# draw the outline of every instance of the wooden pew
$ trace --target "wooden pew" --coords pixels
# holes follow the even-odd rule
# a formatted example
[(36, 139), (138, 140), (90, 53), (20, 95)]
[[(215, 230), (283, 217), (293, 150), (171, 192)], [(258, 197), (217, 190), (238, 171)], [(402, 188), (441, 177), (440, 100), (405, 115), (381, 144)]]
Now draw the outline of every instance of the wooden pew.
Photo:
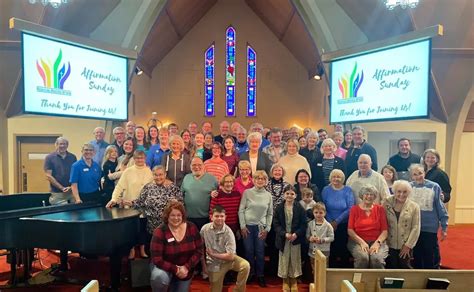
[(404, 289), (392, 289), (389, 291), (398, 292), (408, 292), (435, 291), (437, 290), (430, 290), (420, 289), (425, 287), (427, 278), (431, 277), (440, 278), (445, 278), (449, 279), (451, 283), (449, 287), (449, 292), (474, 292), (474, 270), (424, 270), (382, 269), (340, 269), (326, 268), (326, 257), (318, 250), (315, 259), (316, 272), (314, 276), (314, 282), (310, 287), (310, 292), (357, 291), (362, 291), (362, 289), (356, 289), (345, 284), (344, 291), (341, 287), (344, 280), (351, 281), (355, 273), (362, 273), (361, 281), (363, 282), (365, 287), (364, 292), (378, 292), (377, 285), (379, 279), (386, 277), (398, 277), (405, 278)]

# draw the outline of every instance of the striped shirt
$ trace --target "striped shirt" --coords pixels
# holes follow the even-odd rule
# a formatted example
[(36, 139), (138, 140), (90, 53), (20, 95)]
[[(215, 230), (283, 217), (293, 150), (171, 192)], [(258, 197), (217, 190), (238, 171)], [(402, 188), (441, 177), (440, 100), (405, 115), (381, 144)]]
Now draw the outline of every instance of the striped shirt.
[(242, 195), (238, 191), (234, 190), (230, 193), (226, 193), (221, 188), (218, 192), (217, 197), (211, 199), (210, 206), (210, 215), (212, 215), (212, 209), (217, 205), (221, 205), (225, 209), (226, 219), (226, 223), (232, 230), (235, 233), (239, 228), (238, 212)]
[(212, 158), (210, 159), (205, 161), (204, 164), (204, 171), (214, 176), (217, 180), (219, 182), (224, 175), (229, 174), (229, 170), (227, 162), (226, 162), (220, 158)]

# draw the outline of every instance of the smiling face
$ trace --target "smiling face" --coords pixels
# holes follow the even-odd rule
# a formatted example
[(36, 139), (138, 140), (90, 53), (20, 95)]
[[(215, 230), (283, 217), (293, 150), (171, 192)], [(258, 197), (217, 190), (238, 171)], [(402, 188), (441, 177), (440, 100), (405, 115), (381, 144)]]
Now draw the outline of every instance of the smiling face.
[(186, 142), (186, 144), (190, 143), (191, 139), (191, 134), (189, 132), (185, 131), (186, 132), (183, 132), (181, 136), (185, 144)]
[(230, 129), (230, 126), (228, 122), (222, 122), (220, 125), (220, 132), (222, 137), (226, 137), (229, 133)]
[(344, 180), (344, 178), (343, 174), (338, 172), (334, 172), (332, 175), (330, 181), (332, 186), (333, 185), (335, 187), (339, 187), (343, 184)]
[(217, 144), (213, 144), (211, 150), (212, 148), (212, 154), (213, 158), (216, 158), (221, 156), (222, 155), (222, 151), (221, 146)]
[(290, 155), (295, 155), (298, 151), (298, 147), (294, 141), (289, 141), (287, 144), (287, 153)]
[(159, 132), (159, 138), (160, 144), (167, 146), (169, 141), (169, 132), (167, 130), (163, 130)]
[(352, 138), (355, 145), (361, 145), (363, 142), (364, 135), (361, 129), (355, 129), (352, 133)]
[(213, 140), (213, 136), (211, 134), (207, 133), (204, 137), (204, 143), (206, 147), (210, 148), (212, 144)]
[(203, 165), (204, 167), (203, 161), (199, 158), (196, 157), (192, 159), (191, 164), (191, 170), (193, 175), (199, 177), (202, 175), (203, 175)]
[(197, 133), (194, 138), (195, 144), (198, 148), (202, 148), (204, 144), (204, 135), (201, 133)]
[(88, 146), (84, 146), (82, 150), (82, 153), (85, 160), (90, 160), (94, 156), (95, 152), (93, 147)]
[(156, 128), (152, 127), (151, 129), (150, 127), (149, 134), (152, 139), (154, 139), (158, 137), (158, 130)]
[(105, 133), (104, 129), (100, 128), (96, 128), (94, 131), (95, 140), (97, 141), (101, 141), (104, 140), (105, 134)]
[(307, 186), (309, 181), (309, 176), (304, 172), (300, 172), (297, 177), (297, 181), (299, 185), (303, 186)]
[(230, 193), (233, 189), (234, 185), (234, 180), (232, 176), (227, 176), (223, 179), (223, 183), (222, 187), (223, 189), (226, 193)]
[(344, 140), (347, 145), (349, 145), (352, 141), (353, 137), (351, 132), (347, 132), (344, 137)]
[(336, 143), (337, 147), (340, 147), (343, 141), (343, 138), (341, 136), (337, 136), (337, 135), (333, 137), (334, 142)]
[(241, 178), (246, 179), (250, 176), (251, 172), (251, 168), (249, 167), (239, 167), (239, 171)]
[(126, 140), (123, 145), (123, 149), (125, 154), (129, 154), (133, 152), (134, 148), (133, 141), (131, 140)]
[(145, 132), (143, 128), (137, 127), (135, 130), (135, 137), (137, 141), (142, 142), (143, 142), (143, 141), (145, 137)]
[(362, 198), (362, 202), (366, 205), (368, 205), (368, 206), (373, 204), (375, 200), (376, 196), (375, 194), (370, 193), (367, 193), (363, 194)]
[(432, 168), (438, 163), (437, 158), (433, 153), (427, 152), (424, 157), (424, 162), (428, 168)]
[(371, 168), (372, 164), (370, 157), (363, 156), (361, 155), (358, 160), (358, 169), (362, 175), (367, 175)]
[(174, 139), (171, 144), (170, 147), (171, 151), (176, 154), (177, 153), (181, 153), (182, 149), (182, 145), (181, 143), (178, 139)]
[(398, 145), (399, 149), (399, 152), (402, 154), (407, 155), (409, 154), (411, 150), (410, 143), (408, 140), (401, 140)]
[(408, 186), (404, 185), (399, 185), (394, 191), (394, 193), (395, 199), (398, 203), (403, 204), (405, 203), (407, 199), (410, 194), (410, 189)]
[(135, 156), (134, 157), (135, 165), (139, 167), (141, 167), (145, 166), (145, 159), (146, 159), (145, 155), (137, 155)]
[(394, 175), (392, 171), (390, 169), (386, 168), (384, 168), (382, 173), (384, 177), (387, 182), (392, 182), (393, 180)]
[(314, 217), (318, 222), (323, 220), (326, 214), (326, 212), (322, 209), (317, 208), (313, 210), (313, 213)]
[(278, 180), (282, 178), (283, 176), (283, 171), (282, 167), (278, 166), (277, 166), (273, 168), (272, 173), (272, 177), (276, 180)]
[(280, 132), (275, 132), (270, 134), (270, 140), (273, 145), (277, 147), (279, 147), (281, 143), (282, 137), (282, 133)]
[(214, 211), (211, 217), (213, 224), (218, 229), (222, 228), (224, 225), (226, 217), (226, 215), (224, 212), (220, 212)]
[(153, 175), (154, 181), (157, 185), (163, 185), (166, 179), (166, 174), (164, 170), (165, 169), (158, 168), (153, 171)]
[(331, 144), (331, 143), (327, 143), (322, 146), (323, 154), (328, 155), (330, 155), (334, 153), (335, 149), (334, 150), (334, 145)]
[(285, 192), (284, 195), (285, 202), (289, 204), (293, 203), (296, 197), (296, 193), (294, 191), (290, 190), (289, 190)]
[(258, 188), (263, 188), (267, 183), (267, 178), (263, 176), (256, 176), (258, 177), (254, 177), (254, 185)]
[(249, 149), (252, 151), (258, 151), (258, 148), (259, 150), (261, 144), (261, 140), (257, 138), (252, 138), (254, 139), (250, 139)]
[(172, 228), (176, 228), (180, 226), (183, 222), (183, 215), (180, 210), (176, 209), (172, 209), (172, 210), (169, 215), (168, 219), (168, 223)]
[(416, 168), (412, 173), (412, 179), (418, 184), (422, 184), (424, 183), (425, 171), (421, 168)]
[(301, 136), (298, 140), (300, 148), (304, 148), (308, 145), (307, 144), (306, 138), (302, 137)]
[(226, 151), (230, 151), (233, 150), (234, 146), (234, 144), (233, 139), (229, 138), (225, 140), (224, 145)]

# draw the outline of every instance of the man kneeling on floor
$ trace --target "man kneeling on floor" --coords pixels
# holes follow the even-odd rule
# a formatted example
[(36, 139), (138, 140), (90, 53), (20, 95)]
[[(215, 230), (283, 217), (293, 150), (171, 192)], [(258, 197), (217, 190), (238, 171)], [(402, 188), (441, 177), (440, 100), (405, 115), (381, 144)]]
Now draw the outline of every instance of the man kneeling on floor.
[(236, 286), (233, 290), (241, 292), (245, 291), (246, 282), (249, 274), (250, 268), (248, 261), (236, 255), (236, 247), (235, 238), (231, 228), (225, 224), (226, 215), (225, 210), (221, 205), (217, 205), (212, 209), (211, 222), (203, 226), (200, 233), (204, 241), (205, 248), (206, 266), (211, 288), (211, 292), (222, 292), (224, 277), (227, 272), (231, 270), (238, 272)]

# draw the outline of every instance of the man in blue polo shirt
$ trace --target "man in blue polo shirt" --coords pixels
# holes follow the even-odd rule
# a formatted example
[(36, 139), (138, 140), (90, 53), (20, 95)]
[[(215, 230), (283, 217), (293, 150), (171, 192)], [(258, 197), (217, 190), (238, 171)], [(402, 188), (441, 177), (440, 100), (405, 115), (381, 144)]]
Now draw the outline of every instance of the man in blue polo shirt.
[(82, 148), (82, 158), (72, 165), (70, 180), (73, 197), (76, 203), (80, 203), (90, 201), (99, 201), (105, 204), (103, 196), (100, 191), (101, 167), (93, 160), (94, 152), (94, 146), (88, 143), (85, 143)]
[(53, 152), (46, 156), (44, 164), (44, 169), (47, 180), (50, 182), (50, 188), (51, 194), (49, 201), (51, 205), (60, 205), (74, 202), (69, 181), (72, 164), (78, 160), (75, 155), (67, 151), (69, 143), (68, 140), (63, 137), (58, 137), (55, 143), (56, 151)]

